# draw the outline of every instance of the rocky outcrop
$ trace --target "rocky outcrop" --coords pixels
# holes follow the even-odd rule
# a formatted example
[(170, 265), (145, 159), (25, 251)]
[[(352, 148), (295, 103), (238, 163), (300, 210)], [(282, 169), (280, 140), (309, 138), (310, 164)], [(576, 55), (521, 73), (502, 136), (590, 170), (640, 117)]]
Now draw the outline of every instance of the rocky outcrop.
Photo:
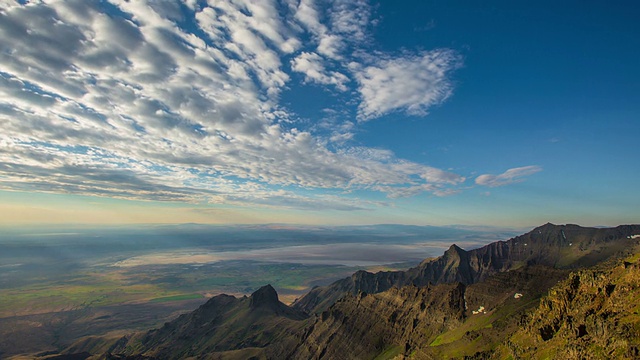
[(465, 296), (466, 315), (465, 320), (460, 326), (442, 332), (434, 339), (415, 350), (416, 358), (441, 359), (459, 358), (478, 359), (483, 359), (492, 352), (496, 345), (502, 343), (506, 336), (518, 330), (521, 324), (521, 320), (528, 311), (536, 307), (540, 298), (546, 294), (547, 290), (567, 275), (568, 271), (540, 265), (534, 265), (495, 274), (480, 282), (466, 287)]
[(381, 293), (370, 295), (363, 293), (353, 296), (347, 296), (319, 315), (316, 320), (305, 332), (301, 339), (301, 343), (290, 356), (297, 359), (362, 359), (373, 358), (384, 352), (403, 354), (412, 350), (427, 342), (429, 338), (446, 329), (458, 326), (464, 320), (464, 285), (460, 283), (431, 286), (420, 288), (412, 286), (391, 289)]
[(371, 359), (379, 357), (392, 358), (436, 359), (479, 355), (488, 353), (509, 334), (518, 329), (520, 319), (526, 311), (536, 306), (539, 299), (551, 287), (567, 275), (566, 271), (538, 265), (495, 274), (479, 283), (467, 286), (459, 282), (418, 287), (410, 285), (374, 294), (361, 293), (344, 297), (317, 316), (299, 339), (300, 344), (293, 354), (280, 354), (284, 357), (316, 359)]
[(548, 295), (542, 299), (538, 308), (528, 319), (519, 331), (508, 339), (496, 354), (496, 359), (506, 354), (516, 358), (559, 358), (592, 359), (640, 359), (640, 255), (636, 255), (625, 260), (599, 266), (593, 269), (588, 269), (574, 272), (565, 280), (550, 290)]
[(406, 271), (400, 271), (371, 273), (360, 271), (351, 276), (324, 287), (315, 288), (294, 303), (292, 307), (311, 313), (319, 313), (347, 294), (355, 295), (359, 292), (375, 293), (406, 285), (425, 286), (429, 284), (460, 282), (464, 284), (471, 284), (479, 282), (494, 274), (529, 265), (542, 265), (560, 268), (573, 268), (581, 266), (590, 266), (624, 250), (636, 241), (629, 237), (640, 233), (640, 225), (625, 225), (614, 228), (587, 228), (576, 225), (561, 225), (545, 224), (525, 234), (506, 241), (498, 241), (476, 249), (466, 251), (453, 244), (441, 257), (426, 260), (417, 266)]
[(249, 306), (253, 309), (265, 307), (267, 308), (274, 309), (276, 312), (280, 305), (278, 295), (275, 289), (269, 284), (262, 287), (256, 291), (250, 296), (249, 301)]

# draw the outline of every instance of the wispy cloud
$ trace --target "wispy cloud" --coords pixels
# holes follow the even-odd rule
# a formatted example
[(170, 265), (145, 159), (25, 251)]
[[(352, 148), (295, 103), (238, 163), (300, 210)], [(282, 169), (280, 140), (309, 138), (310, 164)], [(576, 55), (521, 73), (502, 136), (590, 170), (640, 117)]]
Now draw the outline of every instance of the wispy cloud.
[(315, 53), (304, 52), (297, 57), (291, 60), (291, 67), (293, 71), (299, 72), (305, 74), (305, 80), (307, 81), (325, 85), (334, 85), (341, 91), (346, 91), (348, 86), (344, 85), (350, 80), (343, 74), (335, 71), (329, 71), (324, 67), (322, 58)]
[(514, 168), (510, 169), (499, 175), (485, 174), (479, 176), (475, 179), (475, 183), (479, 185), (492, 187), (496, 187), (503, 186), (519, 182), (524, 181), (524, 177), (534, 174), (538, 172), (542, 171), (542, 167), (533, 165), (535, 166), (529, 166)]
[(359, 107), (358, 118), (363, 121), (372, 119), (394, 111), (403, 111), (411, 115), (426, 116), (430, 107), (440, 104), (452, 94), (453, 87), (449, 78), (450, 72), (460, 66), (462, 60), (455, 52), (445, 49), (441, 49), (414, 55), (407, 55), (396, 58), (378, 59), (372, 65), (362, 67), (356, 64), (352, 66), (356, 79), (360, 85), (359, 90), (362, 97), (362, 101)]
[[(368, 43), (373, 11), (366, 1), (338, 1), (320, 6), (311, 0), (293, 1), (173, 2), (109, 0), (102, 1), (31, 2), (23, 5), (4, 1), (0, 13), (0, 125), (0, 189), (72, 193), (137, 199), (244, 204), (309, 209), (368, 209), (386, 204), (359, 201), (339, 194), (344, 190), (363, 189), (410, 194), (425, 191), (437, 194), (451, 192), (465, 177), (399, 158), (388, 150), (349, 146), (356, 115), (340, 120), (341, 126), (325, 138), (303, 123), (282, 124), (296, 116), (278, 103), (281, 95), (291, 84), (291, 71), (303, 73), (306, 82), (342, 92), (355, 91), (362, 94), (356, 117), (366, 121), (396, 110), (424, 116), (430, 107), (445, 100), (453, 91), (448, 75), (461, 61), (454, 51), (444, 49), (410, 55), (352, 56), (360, 45)], [(304, 195), (294, 189), (308, 189)], [(324, 192), (308, 195), (314, 189)]]

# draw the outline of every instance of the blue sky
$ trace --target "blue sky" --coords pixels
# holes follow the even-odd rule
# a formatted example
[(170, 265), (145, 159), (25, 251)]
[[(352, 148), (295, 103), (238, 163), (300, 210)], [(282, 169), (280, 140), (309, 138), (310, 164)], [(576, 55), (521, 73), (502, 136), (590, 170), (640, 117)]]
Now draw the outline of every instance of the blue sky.
[(0, 221), (7, 226), (40, 223), (265, 223), (348, 224), (381, 223), (529, 226), (546, 222), (603, 225), (638, 222), (640, 197), (637, 136), (640, 132), (640, 8), (635, 2), (563, 1), (522, 2), (313, 0), (143, 1), (0, 1)]

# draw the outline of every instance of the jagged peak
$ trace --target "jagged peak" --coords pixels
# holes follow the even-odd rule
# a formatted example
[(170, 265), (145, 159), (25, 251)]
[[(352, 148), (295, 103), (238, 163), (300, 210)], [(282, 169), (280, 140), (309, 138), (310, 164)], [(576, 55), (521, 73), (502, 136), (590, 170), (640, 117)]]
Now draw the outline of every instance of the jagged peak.
[(449, 248), (445, 253), (445, 255), (459, 255), (465, 253), (466, 253), (466, 251), (455, 244), (452, 244)]
[(533, 229), (528, 233), (526, 234), (541, 234), (539, 233), (546, 234), (556, 232), (557, 232), (567, 227), (565, 226), (567, 225), (560, 225), (547, 222), (547, 223), (537, 227)]
[(550, 222), (548, 222), (544, 224), (533, 229), (536, 230), (546, 229), (558, 227), (559, 225), (554, 224)]
[(373, 275), (373, 274), (365, 270), (359, 270), (352, 274), (352, 279), (355, 281), (359, 279), (365, 278), (370, 276)]
[(275, 289), (269, 284), (262, 287), (251, 294), (250, 299), (250, 305), (252, 308), (264, 306), (268, 306), (275, 305), (279, 304), (279, 300), (278, 295)]

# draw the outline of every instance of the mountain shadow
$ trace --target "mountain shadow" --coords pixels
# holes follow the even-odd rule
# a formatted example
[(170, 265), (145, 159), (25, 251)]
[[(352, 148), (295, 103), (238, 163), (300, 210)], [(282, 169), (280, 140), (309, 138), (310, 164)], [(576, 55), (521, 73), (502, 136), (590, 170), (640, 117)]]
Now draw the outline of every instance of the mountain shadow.
[(159, 329), (121, 339), (118, 343), (108, 351), (112, 354), (118, 354), (127, 358), (136, 356), (154, 359), (182, 359), (207, 354), (214, 359), (217, 353), (227, 353), (225, 357), (252, 358), (266, 358), (265, 347), (272, 353), (280, 352), (284, 349), (293, 347), (296, 342), (295, 335), (303, 327), (308, 315), (298, 310), (291, 308), (279, 301), (277, 293), (271, 285), (266, 285), (247, 297), (238, 298), (223, 294), (212, 298), (193, 312), (179, 316), (176, 320), (167, 323)]

